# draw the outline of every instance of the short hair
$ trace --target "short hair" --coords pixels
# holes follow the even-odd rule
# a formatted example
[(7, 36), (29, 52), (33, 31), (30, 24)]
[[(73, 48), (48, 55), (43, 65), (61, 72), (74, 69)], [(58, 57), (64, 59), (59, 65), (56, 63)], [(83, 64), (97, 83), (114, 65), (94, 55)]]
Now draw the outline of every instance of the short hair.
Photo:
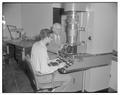
[(62, 27), (60, 23), (54, 23), (52, 27), (52, 29), (61, 29), (61, 27)]
[(51, 33), (52, 32), (48, 29), (42, 29), (40, 32), (40, 39), (42, 40), (46, 38), (46, 37), (50, 37)]

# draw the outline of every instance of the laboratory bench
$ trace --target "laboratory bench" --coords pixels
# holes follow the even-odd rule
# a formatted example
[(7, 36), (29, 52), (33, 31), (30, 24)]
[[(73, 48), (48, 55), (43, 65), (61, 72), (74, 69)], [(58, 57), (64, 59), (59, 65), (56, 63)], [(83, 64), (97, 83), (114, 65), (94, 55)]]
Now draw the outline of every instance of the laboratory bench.
[(9, 58), (14, 58), (17, 62), (22, 61), (23, 61), (26, 55), (29, 54), (30, 56), (32, 46), (35, 41), (33, 40), (9, 40), (4, 42), (8, 45), (6, 46), (7, 48), (7, 53), (9, 56)]
[[(88, 77), (86, 80), (86, 75), (91, 76), (85, 73), (87, 72), (92, 71), (96, 72), (99, 71), (99, 68), (104, 68), (102, 69), (104, 70), (101, 69), (97, 74), (97, 75), (100, 74), (100, 77), (98, 78), (103, 77), (104, 77), (105, 74), (106, 78), (105, 81), (103, 79), (103, 84), (108, 80), (109, 80), (109, 70), (108, 70), (110, 66), (112, 59), (112, 53), (98, 54), (89, 54), (86, 53), (82, 54), (77, 54), (77, 56), (75, 56), (74, 64), (71, 66), (67, 68), (66, 67), (66, 71), (65, 73), (61, 72), (59, 73), (64, 74), (70, 74), (73, 78), (74, 84), (73, 86), (69, 88), (71, 93), (72, 92), (83, 90), (81, 91), (83, 92), (88, 90), (88, 92), (93, 91), (94, 91), (94, 90), (91, 90), (87, 84), (91, 84), (89, 83), (86, 84)], [(7, 45), (7, 53), (9, 56), (9, 58), (13, 58), (17, 61), (18, 65), (19, 63), (24, 65), (24, 59), (27, 54), (30, 54), (31, 50), (31, 48), (33, 44), (36, 41), (32, 40), (8, 40), (10, 41), (6, 41)], [(57, 57), (56, 53), (55, 53), (48, 51), (48, 55), (50, 56), (50, 59), (56, 58)], [(106, 89), (107, 85), (106, 82), (105, 84), (106, 84), (104, 88)], [(96, 91), (100, 89), (102, 88), (100, 88), (99, 88), (95, 90)], [(104, 71), (102, 72), (101, 73), (101, 70)], [(104, 73), (103, 76), (102, 75), (103, 72)], [(95, 77), (97, 77), (96, 74)], [(95, 71), (94, 70), (95, 68)], [(99, 80), (98, 81), (99, 83)]]

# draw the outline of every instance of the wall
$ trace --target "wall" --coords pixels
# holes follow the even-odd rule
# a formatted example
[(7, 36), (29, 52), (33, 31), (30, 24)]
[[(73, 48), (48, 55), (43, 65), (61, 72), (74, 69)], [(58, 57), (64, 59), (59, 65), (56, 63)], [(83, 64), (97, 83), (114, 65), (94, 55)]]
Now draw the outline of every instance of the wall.
[[(91, 9), (93, 12), (93, 30), (91, 31), (87, 31), (92, 33), (90, 34), (93, 35), (92, 38), (92, 43), (91, 41), (92, 45), (90, 46), (88, 46), (88, 51), (86, 52), (95, 54), (98, 53), (107, 53), (112, 52), (113, 48), (113, 43), (116, 44), (118, 43), (116, 43), (117, 39), (116, 41), (117, 34), (116, 36), (117, 32), (117, 8), (116, 3), (93, 3), (92, 5), (92, 9)], [(115, 43), (114, 40), (114, 36), (115, 38)], [(89, 47), (93, 46), (92, 47), (92, 48)], [(116, 45), (115, 46), (116, 48)]]
[(52, 11), (52, 7), (51, 5), (52, 3), (47, 4), (49, 3), (29, 3), (27, 4), (23, 4), (21, 5), (22, 21), (22, 28), (23, 26), (25, 33), (26, 31), (27, 36), (34, 36), (38, 34), (39, 34), (40, 30), (44, 28), (50, 28), (52, 25), (52, 18), (53, 20), (52, 16), (53, 12)]
[[(21, 27), (21, 5), (20, 4), (12, 3), (4, 3), (2, 8), (3, 8), (2, 12), (3, 10), (3, 14), (1, 15), (4, 15), (6, 20), (6, 24), (15, 25), (18, 27)], [(7, 36), (9, 38), (10, 37), (7, 27), (6, 28), (3, 32), (3, 37)]]
[[(100, 53), (111, 52), (113, 48), (114, 49), (117, 50), (117, 7), (116, 3), (93, 3), (91, 4), (92, 8), (89, 10), (92, 10), (91, 13), (92, 14), (91, 19), (89, 24), (88, 35), (92, 35), (93, 37), (92, 41), (88, 41), (88, 45), (87, 50), (88, 53)], [(22, 3), (24, 4), (16, 3), (5, 3), (3, 6), (3, 15), (5, 15), (6, 20), (7, 24), (10, 24), (15, 25), (18, 27), (23, 27), (24, 31), (26, 32), (28, 36), (33, 36), (38, 34), (40, 30), (40, 29), (48, 27), (48, 28), (52, 26), (53, 18), (53, 7), (61, 7), (61, 4), (59, 3)], [(3, 36), (9, 36), (9, 33), (7, 27), (3, 33)]]
[[(114, 31), (114, 36), (113, 49), (116, 51), (118, 51), (118, 44), (117, 46), (118, 42), (118, 30), (117, 29), (119, 28), (116, 28), (115, 33)], [(117, 11), (113, 11), (116, 13), (117, 15)], [(116, 19), (118, 18), (114, 19), (118, 21), (115, 22), (119, 21)], [(116, 27), (118, 26), (117, 24)]]
[[(16, 25), (18, 27), (22, 27), (26, 33), (28, 37), (29, 36), (34, 36), (38, 34), (41, 29), (46, 28), (50, 28), (52, 26), (53, 18), (53, 6), (57, 5), (55, 3), (54, 5), (51, 3), (7, 3), (3, 5), (3, 15), (5, 15), (6, 20), (7, 24)], [(9, 38), (9, 33), (7, 27), (3, 33), (3, 36), (8, 36)]]
[(62, 8), (62, 4), (60, 3), (54, 2), (53, 4), (52, 2), (52, 7), (58, 8)]

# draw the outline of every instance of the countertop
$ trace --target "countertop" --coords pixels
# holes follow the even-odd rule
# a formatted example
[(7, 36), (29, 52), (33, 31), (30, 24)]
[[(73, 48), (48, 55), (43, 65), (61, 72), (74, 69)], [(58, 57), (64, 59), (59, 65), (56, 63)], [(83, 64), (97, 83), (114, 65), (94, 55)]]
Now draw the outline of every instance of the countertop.
[(32, 46), (35, 41), (33, 40), (9, 40), (4, 42), (7, 42), (5, 43), (12, 44), (18, 46), (27, 48), (28, 47), (32, 47)]

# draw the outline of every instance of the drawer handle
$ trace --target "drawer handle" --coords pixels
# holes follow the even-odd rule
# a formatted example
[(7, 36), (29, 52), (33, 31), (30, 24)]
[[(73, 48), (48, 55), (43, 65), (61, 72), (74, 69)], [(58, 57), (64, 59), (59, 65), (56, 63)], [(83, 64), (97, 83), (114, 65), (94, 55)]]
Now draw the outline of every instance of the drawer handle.
[(73, 78), (73, 84), (75, 84), (75, 78)]

